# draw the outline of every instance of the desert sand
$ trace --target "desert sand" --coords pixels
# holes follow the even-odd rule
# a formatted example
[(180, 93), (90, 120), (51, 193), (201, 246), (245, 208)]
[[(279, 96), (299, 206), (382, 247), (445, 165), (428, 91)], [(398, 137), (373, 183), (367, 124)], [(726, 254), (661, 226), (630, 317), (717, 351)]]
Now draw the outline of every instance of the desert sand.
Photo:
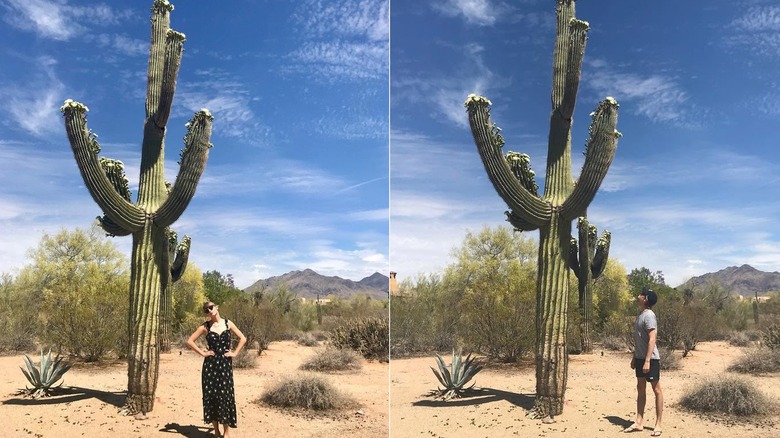
[[(476, 388), (481, 388), (474, 395), (446, 402), (436, 400), (426, 394), (437, 387), (438, 382), (429, 367), (437, 365), (432, 357), (391, 360), (390, 371), (391, 378), (390, 429), (392, 437), (573, 437), (629, 436), (635, 438), (650, 436), (655, 420), (652, 394), (648, 384), (648, 408), (645, 414), (645, 431), (628, 434), (620, 432), (633, 421), (636, 410), (636, 395), (634, 371), (629, 366), (631, 353), (603, 351), (597, 348), (593, 355), (570, 355), (568, 381), (564, 414), (555, 418), (555, 424), (544, 424), (526, 415), (534, 402), (535, 382), (533, 364), (526, 367), (488, 367), (476, 375)], [(723, 375), (727, 367), (742, 353), (741, 349), (722, 342), (701, 343), (683, 362), (680, 370), (662, 371), (661, 382), (665, 398), (662, 437), (686, 437), (707, 438), (724, 437), (755, 438), (780, 437), (780, 407), (773, 417), (736, 422), (728, 418), (691, 414), (676, 404), (688, 387), (705, 377)], [(780, 374), (757, 377), (746, 376), (776, 402), (780, 401)], [(451, 362), (447, 354), (445, 363)]]
[[(27, 382), (19, 368), (23, 363), (23, 355), (0, 357), (0, 418), (5, 429), (2, 437), (174, 437), (210, 437), (213, 429), (202, 422), (202, 414), (200, 373), (202, 360), (195, 352), (175, 347), (171, 353), (161, 355), (160, 375), (155, 407), (146, 420), (139, 420), (119, 414), (127, 381), (125, 362), (116, 362), (99, 366), (77, 363), (65, 374), (62, 394), (37, 400), (15, 395)], [(234, 370), (239, 427), (231, 432), (232, 437), (379, 437), (388, 435), (388, 364), (365, 360), (361, 370), (322, 375), (343, 391), (358, 400), (361, 407), (342, 412), (326, 414), (288, 413), (254, 403), (266, 389), (275, 384), (279, 378), (296, 372), (301, 363), (315, 354), (317, 347), (306, 347), (290, 341), (273, 342), (259, 358), (255, 368)], [(36, 363), (39, 355), (30, 355)]]

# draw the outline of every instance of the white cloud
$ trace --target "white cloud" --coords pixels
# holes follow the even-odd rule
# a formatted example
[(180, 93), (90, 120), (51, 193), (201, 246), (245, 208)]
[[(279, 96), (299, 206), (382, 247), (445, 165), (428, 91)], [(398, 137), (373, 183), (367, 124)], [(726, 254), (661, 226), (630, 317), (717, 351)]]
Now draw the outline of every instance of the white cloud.
[(49, 137), (51, 134), (64, 132), (59, 109), (62, 104), (62, 98), (65, 87), (55, 74), (56, 61), (52, 58), (47, 56), (41, 56), (36, 61), (39, 73), (26, 77), (24, 85), (18, 84), (11, 84), (0, 87), (0, 99), (6, 102), (6, 108), (11, 116), (11, 128), (20, 128), (32, 135), (39, 138)]
[(115, 24), (130, 16), (130, 11), (117, 11), (104, 4), (100, 4), (87, 7), (70, 5), (66, 0), (7, 0), (5, 4), (7, 11), (3, 19), (9, 24), (21, 29), (35, 32), (39, 37), (57, 40), (68, 40), (77, 35), (84, 33), (87, 29), (86, 24), (107, 25)]
[(502, 14), (506, 12), (506, 7), (502, 4), (489, 0), (447, 0), (442, 3), (434, 4), (434, 9), (449, 17), (456, 17), (461, 16), (467, 23), (482, 26), (488, 26), (494, 24)]
[(588, 63), (595, 71), (584, 77), (586, 84), (603, 98), (607, 96), (613, 96), (619, 102), (630, 103), (627, 107), (632, 111), (649, 119), (654, 122), (663, 123), (672, 123), (677, 125), (696, 126), (699, 122), (690, 118), (690, 114), (696, 114), (701, 118), (701, 111), (696, 111), (694, 105), (690, 103), (688, 94), (677, 79), (659, 74), (639, 74), (624, 72), (618, 72), (610, 68), (606, 63), (597, 61)]
[(337, 2), (324, 2), (317, 0), (309, 0), (302, 4), (292, 20), (300, 26), (300, 35), (304, 40), (299, 48), (287, 55), (291, 62), (286, 68), (291, 71), (311, 74), (325, 82), (341, 79), (353, 81), (371, 79), (386, 80), (388, 74), (389, 12), (389, 2), (380, 0), (349, 0)]
[(247, 86), (236, 79), (229, 73), (215, 69), (197, 72), (198, 80), (180, 82), (177, 87), (177, 97), (174, 103), (176, 110), (176, 115), (190, 117), (202, 108), (207, 108), (215, 118), (213, 125), (214, 132), (229, 137), (239, 138), (251, 144), (260, 145), (267, 145), (271, 140), (271, 129), (258, 119), (251, 107), (254, 97)]

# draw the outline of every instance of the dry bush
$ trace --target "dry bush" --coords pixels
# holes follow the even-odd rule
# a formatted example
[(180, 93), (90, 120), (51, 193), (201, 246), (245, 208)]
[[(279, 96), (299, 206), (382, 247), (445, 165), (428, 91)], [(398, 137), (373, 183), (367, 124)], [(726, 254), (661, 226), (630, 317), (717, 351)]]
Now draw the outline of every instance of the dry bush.
[(660, 368), (663, 370), (676, 370), (682, 368), (681, 358), (675, 354), (673, 350), (663, 347), (659, 347), (660, 363)]
[(769, 398), (759, 391), (757, 387), (742, 377), (723, 376), (701, 382), (684, 394), (680, 401), (680, 405), (689, 410), (702, 413), (717, 413), (741, 416), (745, 416), (765, 414), (771, 411), (772, 404)]
[(310, 332), (303, 332), (296, 336), (297, 338), (297, 344), (310, 347), (317, 346), (319, 343), (316, 337)]
[(601, 341), (603, 348), (613, 351), (623, 351), (627, 350), (627, 345), (624, 338), (617, 336), (609, 335), (602, 338)]
[(744, 354), (728, 367), (728, 370), (745, 374), (756, 374), (780, 372), (780, 350), (776, 349), (756, 348), (755, 349), (747, 350)]
[(247, 348), (243, 348), (237, 356), (233, 357), (232, 364), (234, 368), (240, 368), (244, 369), (249, 368), (255, 368), (256, 364), (257, 355), (249, 354), (249, 350)]
[(272, 388), (263, 394), (259, 401), (278, 408), (300, 408), (320, 411), (350, 408), (358, 405), (357, 401), (341, 392), (326, 380), (319, 376), (308, 374), (302, 374), (285, 378)]
[(314, 356), (300, 366), (300, 369), (314, 371), (338, 371), (360, 369), (362, 365), (361, 363), (362, 357), (354, 351), (349, 349), (343, 349), (327, 348), (320, 351)]
[(740, 347), (748, 347), (751, 343), (751, 339), (749, 338), (747, 333), (743, 332), (732, 332), (727, 335), (726, 339), (730, 345)]

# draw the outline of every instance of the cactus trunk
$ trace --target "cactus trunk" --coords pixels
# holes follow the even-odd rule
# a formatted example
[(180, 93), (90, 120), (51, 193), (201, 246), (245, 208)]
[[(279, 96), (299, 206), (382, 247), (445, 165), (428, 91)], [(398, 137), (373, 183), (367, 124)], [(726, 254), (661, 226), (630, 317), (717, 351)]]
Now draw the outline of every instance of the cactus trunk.
[(528, 155), (511, 152), (503, 157), (504, 137), (490, 119), (490, 101), (482, 96), (470, 95), (465, 104), (474, 141), (491, 183), (510, 209), (507, 213), (508, 219), (517, 229), (524, 231), (540, 230), (536, 318), (536, 416), (551, 421), (553, 416), (561, 414), (563, 410), (568, 364), (566, 341), (571, 220), (585, 213), (604, 178), (614, 156), (619, 135), (615, 128), (617, 121), (617, 102), (608, 96), (591, 115), (590, 136), (586, 144), (585, 159), (578, 182), (574, 182), (571, 169), (571, 127), (585, 46), (588, 24), (575, 18), (573, 0), (557, 0), (557, 29), (554, 53), (553, 82), (545, 187), (543, 195), (539, 197)]
[[(170, 29), (170, 12), (174, 7), (166, 0), (153, 0), (151, 23), (151, 45), (149, 55), (145, 121), (137, 202), (132, 204), (122, 163), (98, 157), (100, 148), (95, 135), (87, 127), (86, 114), (88, 110), (83, 104), (68, 99), (62, 107), (66, 130), (79, 170), (90, 193), (105, 215), (99, 221), (109, 235), (122, 236), (133, 235), (128, 325), (129, 338), (128, 365), (128, 392), (125, 409), (127, 413), (149, 412), (153, 410), (158, 377), (161, 339), (168, 339), (171, 307), (170, 284), (178, 279), (185, 270), (189, 249), (189, 238), (185, 236), (176, 251), (175, 260), (171, 263), (175, 243), (169, 241), (175, 234), (168, 229), (183, 213), (194, 194), (208, 156), (212, 117), (206, 109), (197, 112), (187, 125), (179, 172), (172, 188), (167, 185), (164, 176), (164, 139), (183, 48), (184, 35)], [(164, 329), (160, 330), (161, 319)]]
[(546, 260), (545, 264), (540, 263), (538, 272), (536, 318), (536, 389), (535, 410), (543, 416), (559, 415), (563, 411), (564, 397), (568, 374), (568, 358), (566, 346), (568, 296), (568, 269), (565, 258), (566, 253), (561, 250), (568, 247), (570, 223), (554, 213), (551, 218), (549, 226), (540, 228), (540, 237), (539, 260)]

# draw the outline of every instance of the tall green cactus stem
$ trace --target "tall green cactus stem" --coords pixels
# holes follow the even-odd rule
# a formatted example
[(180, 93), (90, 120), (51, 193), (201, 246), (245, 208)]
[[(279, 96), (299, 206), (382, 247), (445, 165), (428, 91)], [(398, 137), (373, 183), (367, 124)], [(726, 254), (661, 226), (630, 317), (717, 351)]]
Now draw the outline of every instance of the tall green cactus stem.
[(179, 280), (186, 270), (191, 242), (190, 237), (185, 235), (179, 243), (177, 232), (168, 229), (169, 258), (172, 262), (169, 269), (170, 281), (163, 287), (162, 292), (160, 315), (160, 343), (162, 352), (169, 352), (171, 343), (173, 303), (173, 283)]
[(758, 326), (759, 322), (759, 304), (758, 299), (757, 292), (755, 292), (755, 298), (752, 304), (752, 308), (753, 312), (754, 320), (755, 325)]
[(585, 354), (592, 354), (592, 348), (590, 332), (591, 320), (593, 282), (603, 273), (607, 263), (611, 237), (610, 231), (604, 231), (599, 239), (597, 232), (597, 228), (589, 223), (586, 217), (578, 218), (579, 244), (575, 238), (571, 238), (569, 258), (569, 266), (574, 272), (578, 280), (578, 303), (581, 316), (580, 329), (581, 352)]
[(528, 190), (528, 185), (520, 181), (502, 154), (503, 138), (490, 119), (490, 101), (482, 96), (470, 95), (465, 103), (474, 140), (489, 178), (499, 195), (509, 205), (508, 220), (520, 229), (529, 231), (539, 229), (540, 238), (536, 318), (536, 388), (535, 415), (548, 421), (563, 411), (568, 362), (566, 340), (569, 272), (567, 262), (570, 243), (571, 221), (585, 212), (601, 184), (613, 159), (619, 134), (616, 130), (618, 102), (609, 97), (602, 101), (591, 115), (590, 135), (586, 145), (585, 161), (577, 184), (573, 180), (571, 168), (571, 127), (587, 33), (588, 24), (575, 18), (574, 0), (557, 0), (557, 28), (554, 55), (553, 82), (545, 189), (541, 197)]
[(145, 413), (153, 410), (159, 371), (159, 331), (161, 299), (170, 279), (177, 277), (170, 270), (181, 271), (188, 247), (183, 249), (180, 261), (170, 264), (169, 228), (183, 213), (193, 196), (207, 159), (213, 117), (206, 109), (197, 112), (188, 124), (179, 172), (172, 188), (168, 189), (164, 179), (164, 139), (183, 49), (184, 35), (170, 29), (170, 13), (174, 7), (166, 0), (154, 0), (151, 10), (151, 42), (149, 56), (144, 129), (138, 194), (135, 205), (129, 201), (129, 193), (120, 182), (124, 179), (123, 169), (116, 169), (116, 163), (98, 159), (100, 147), (94, 134), (87, 127), (87, 106), (68, 99), (62, 107), (66, 130), (79, 170), (92, 197), (104, 214), (101, 223), (107, 232), (114, 235), (132, 235), (131, 273), (128, 327), (130, 343), (128, 354), (128, 392), (125, 408), (126, 413)]

